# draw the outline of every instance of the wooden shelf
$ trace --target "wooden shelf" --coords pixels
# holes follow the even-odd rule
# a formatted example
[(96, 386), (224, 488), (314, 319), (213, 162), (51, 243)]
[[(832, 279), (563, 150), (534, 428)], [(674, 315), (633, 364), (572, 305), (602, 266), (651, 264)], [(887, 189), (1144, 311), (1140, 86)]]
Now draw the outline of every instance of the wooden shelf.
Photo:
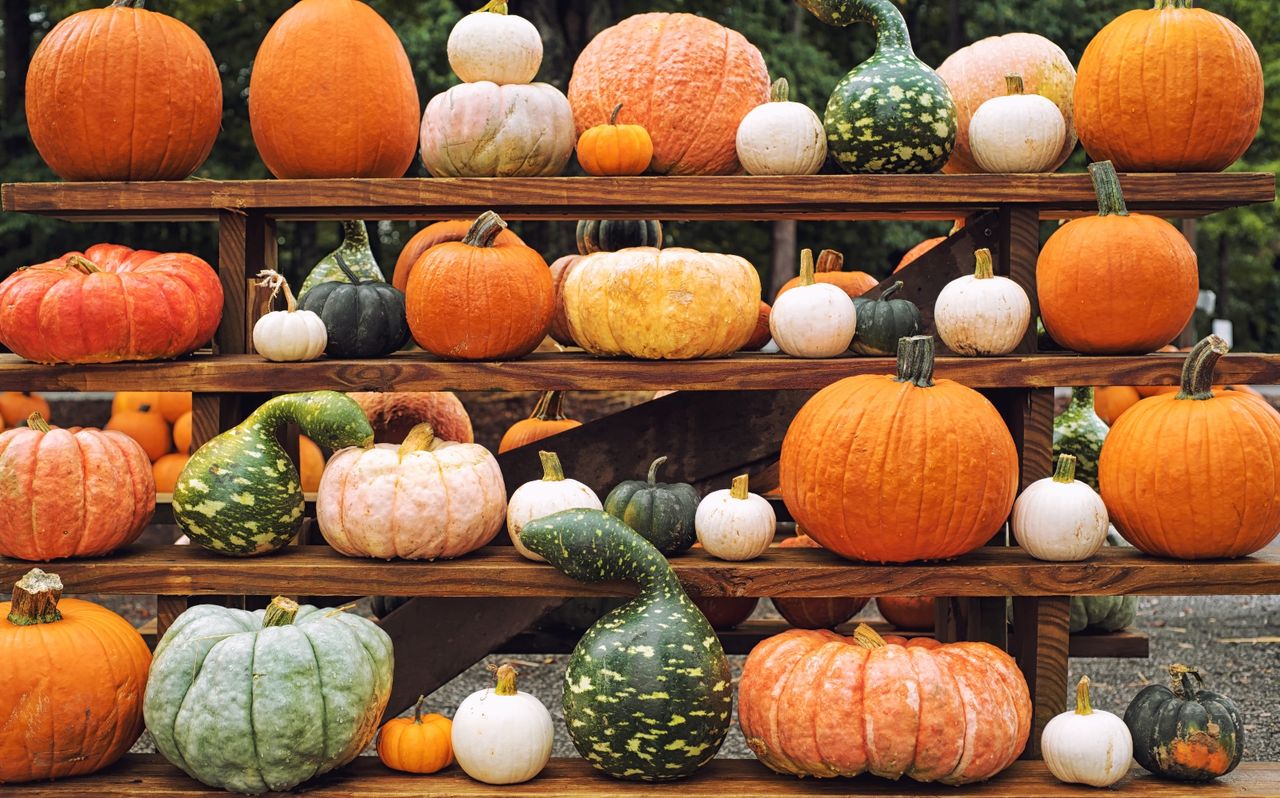
[[(218, 181), (198, 180), (134, 183), (49, 183), (5, 184), (2, 190), (3, 210), (85, 220), (216, 220), (222, 210), (258, 214), (271, 219), (429, 219), (473, 217), (490, 208), (510, 219), (568, 220), (581, 218), (742, 219), (947, 219), (1000, 206), (1037, 206), (1045, 219), (1096, 212), (1095, 195), (1087, 173), (1031, 175), (844, 175), (822, 176), (480, 178)], [(1121, 179), (1129, 209), (1172, 215), (1194, 216), (1274, 199), (1275, 175), (1267, 173), (1198, 173), (1194, 174), (1122, 174)]]

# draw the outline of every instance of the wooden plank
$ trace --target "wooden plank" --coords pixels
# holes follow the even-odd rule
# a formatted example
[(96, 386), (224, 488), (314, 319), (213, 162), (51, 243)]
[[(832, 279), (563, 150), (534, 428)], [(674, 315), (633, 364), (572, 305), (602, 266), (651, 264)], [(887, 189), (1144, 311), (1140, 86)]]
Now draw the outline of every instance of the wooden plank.
[(1150, 654), (1150, 637), (1132, 628), (1127, 628), (1114, 632), (1101, 632), (1097, 633), (1085, 632), (1071, 634), (1069, 640), (1069, 655), (1073, 658), (1148, 658)]
[(1037, 208), (1033, 206), (1005, 206), (998, 211), (1000, 222), (998, 226), (1000, 240), (996, 252), (995, 272), (999, 275), (1007, 276), (1022, 287), (1031, 303), (1030, 322), (1020, 345), (1015, 351), (1019, 353), (1033, 353), (1037, 351), (1036, 340), (1036, 322), (1038, 310), (1035, 269), (1039, 253), (1039, 236), (1040, 216)]
[(178, 596), (158, 595), (157, 600), (157, 613), (154, 621), (156, 626), (151, 630), (156, 641), (162, 638), (175, 619), (188, 609), (188, 601), (186, 596)]
[(1018, 630), (1013, 653), (1027, 681), (1031, 694), (1034, 711), (1031, 736), (1023, 758), (1040, 758), (1040, 738), (1044, 727), (1051, 719), (1065, 710), (1067, 699), (1067, 661), (1069, 654), (1069, 638), (1068, 627), (1070, 598), (1065, 596), (1015, 597), (1013, 601), (1014, 628)]
[(248, 238), (249, 218), (245, 213), (236, 211), (221, 211), (218, 217), (218, 234), (219, 248), (217, 269), (224, 296), (222, 319), (214, 338), (214, 352), (221, 354), (242, 354), (247, 352), (248, 308), (246, 275), (250, 258)]

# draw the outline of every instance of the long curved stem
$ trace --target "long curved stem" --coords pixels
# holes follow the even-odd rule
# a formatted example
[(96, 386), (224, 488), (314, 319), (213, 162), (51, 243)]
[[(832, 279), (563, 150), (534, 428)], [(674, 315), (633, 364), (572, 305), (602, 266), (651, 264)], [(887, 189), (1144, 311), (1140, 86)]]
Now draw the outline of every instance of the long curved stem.
[(1210, 335), (1198, 342), (1189, 354), (1184, 364), (1181, 377), (1181, 389), (1176, 398), (1182, 400), (1205, 400), (1213, 398), (1212, 386), (1215, 368), (1220, 357), (1230, 351), (1225, 340), (1215, 335)]
[(507, 223), (496, 213), (492, 211), (484, 211), (471, 226), (463, 240), (464, 244), (475, 247), (491, 247), (502, 230), (507, 227)]
[(1116, 170), (1111, 161), (1101, 161), (1089, 164), (1088, 168), (1096, 194), (1099, 210), (1099, 216), (1117, 215), (1127, 217), (1128, 213)]

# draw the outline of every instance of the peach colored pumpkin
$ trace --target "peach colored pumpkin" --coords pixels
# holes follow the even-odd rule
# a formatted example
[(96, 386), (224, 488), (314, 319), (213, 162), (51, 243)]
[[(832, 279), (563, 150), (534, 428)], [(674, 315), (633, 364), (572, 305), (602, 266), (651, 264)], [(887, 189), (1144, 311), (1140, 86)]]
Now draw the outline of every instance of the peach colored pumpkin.
[(500, 85), (483, 81), (458, 85), (430, 99), (424, 113), (420, 134), (421, 158), (428, 171), (435, 177), (460, 177), (552, 176), (561, 174), (569, 160), (576, 140), (573, 115), (568, 101), (558, 89), (546, 83)]

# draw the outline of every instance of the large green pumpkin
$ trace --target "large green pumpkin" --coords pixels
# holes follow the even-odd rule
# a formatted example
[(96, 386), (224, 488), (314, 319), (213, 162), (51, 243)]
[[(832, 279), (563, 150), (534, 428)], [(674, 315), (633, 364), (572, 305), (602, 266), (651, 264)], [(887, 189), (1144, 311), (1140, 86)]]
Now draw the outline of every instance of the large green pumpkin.
[(248, 612), (211, 605), (198, 605), (179, 615), (156, 647), (144, 696), (144, 717), (157, 749), (169, 761), (204, 784), (246, 794), (286, 790), (352, 761), (372, 740), (389, 699), (393, 667), (392, 641), (377, 625), (365, 619), (336, 610), (322, 610), (277, 597), (265, 611)]
[(603, 251), (610, 252), (631, 247), (647, 246), (661, 248), (663, 241), (662, 223), (658, 220), (582, 220), (577, 223), (576, 238), (579, 254), (585, 255)]
[(566, 510), (526, 524), (520, 537), (525, 546), (574, 579), (588, 583), (622, 581), (638, 586), (639, 595), (606, 615), (583, 635), (567, 663), (562, 710), (570, 736), (579, 753), (597, 769), (622, 780), (662, 781), (686, 777), (713, 758), (729, 731), (733, 689), (728, 660), (710, 623), (683, 590), (665, 557), (651, 544), (614, 517), (596, 510)]
[(1237, 705), (1224, 695), (1203, 689), (1203, 678), (1197, 670), (1177, 664), (1170, 667), (1172, 689), (1161, 685), (1149, 685), (1141, 690), (1126, 709), (1124, 720), (1132, 736), (1134, 757), (1141, 766), (1157, 775), (1181, 781), (1204, 781), (1227, 774), (1239, 764), (1244, 747), (1244, 726)]
[(349, 279), (337, 263), (339, 256), (344, 260), (349, 270), (365, 281), (386, 282), (373, 254), (364, 221), (342, 221), (343, 239), (339, 247), (322, 258), (312, 269), (304, 280), (300, 290), (300, 296), (321, 283), (336, 281), (344, 281)]
[(1089, 630), (1104, 632), (1113, 632), (1133, 625), (1136, 619), (1137, 607), (1137, 598), (1133, 596), (1072, 596), (1070, 602), (1069, 631), (1073, 633)]
[(408, 341), (410, 333), (406, 316), (405, 294), (386, 282), (365, 280), (349, 268), (343, 257), (339, 256), (336, 263), (346, 279), (328, 281), (317, 284), (300, 297), (299, 308), (317, 313), (324, 323), (327, 334), (326, 354), (332, 358), (370, 358), (381, 357), (398, 350)]
[(1072, 399), (1066, 410), (1055, 418), (1053, 428), (1053, 453), (1055, 461), (1060, 454), (1070, 454), (1076, 457), (1076, 478), (1098, 491), (1098, 462), (1104, 441), (1110, 429), (1094, 411), (1094, 387), (1074, 387), (1072, 391)]
[(893, 298), (905, 283), (896, 281), (881, 292), (879, 298), (872, 299), (864, 295), (853, 299), (856, 312), (856, 329), (851, 348), (859, 354), (882, 356), (896, 356), (898, 342), (901, 338), (919, 335), (921, 324), (921, 314), (919, 308), (909, 300)]
[(700, 497), (696, 490), (687, 483), (660, 483), (656, 481), (657, 471), (667, 460), (666, 456), (656, 459), (650, 466), (646, 480), (631, 480), (620, 483), (608, 495), (604, 503), (604, 511), (619, 519), (654, 545), (665, 555), (688, 550), (696, 540), (694, 521)]

